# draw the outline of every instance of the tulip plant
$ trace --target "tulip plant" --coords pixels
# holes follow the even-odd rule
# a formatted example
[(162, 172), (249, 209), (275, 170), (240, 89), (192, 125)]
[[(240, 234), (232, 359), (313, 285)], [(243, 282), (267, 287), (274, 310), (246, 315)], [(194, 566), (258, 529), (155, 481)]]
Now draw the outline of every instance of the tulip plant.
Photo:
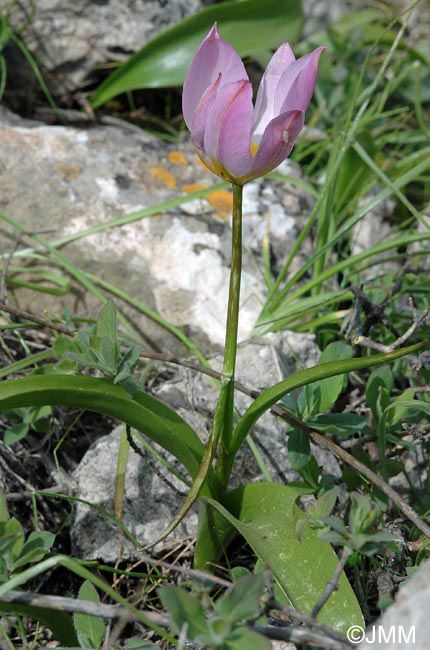
[(323, 46), (296, 60), (289, 43), (282, 44), (272, 57), (262, 78), (254, 107), (252, 100), (252, 86), (241, 59), (232, 46), (220, 37), (215, 23), (200, 45), (187, 73), (183, 89), (183, 115), (200, 158), (211, 171), (232, 183), (233, 192), (232, 239), (231, 271), (228, 303), (222, 385), (212, 431), (212, 444), (207, 448), (210, 461), (220, 440), (220, 450), (217, 475), (221, 492), (226, 491), (233, 459), (231, 452), (233, 416), (234, 381), (239, 311), (242, 246), (242, 193), (244, 184), (273, 170), (289, 155), (304, 124), (304, 116), (315, 88), (319, 59)]
[[(206, 569), (218, 560), (238, 532), (244, 537), (262, 562), (269, 566), (285, 597), (300, 611), (309, 613), (336, 569), (337, 557), (329, 543), (321, 540), (311, 526), (304, 527), (299, 540), (296, 526), (304, 516), (296, 502), (298, 494), (292, 487), (269, 482), (253, 483), (229, 490), (229, 482), (235, 455), (260, 416), (293, 390), (309, 384), (397, 358), (420, 347), (413, 346), (385, 354), (377, 354), (361, 358), (331, 360), (298, 372), (262, 392), (235, 423), (234, 413), (234, 387), (240, 292), (242, 244), (242, 193), (244, 184), (274, 169), (290, 154), (304, 123), (304, 118), (316, 84), (318, 64), (324, 46), (296, 60), (289, 43), (282, 44), (272, 57), (263, 76), (253, 106), (251, 85), (242, 61), (231, 45), (221, 39), (215, 24), (200, 45), (190, 66), (183, 88), (183, 115), (200, 158), (211, 171), (232, 183), (233, 188), (232, 253), (223, 368), (219, 396), (208, 441), (204, 445), (193, 429), (177, 414), (129, 380), (138, 355), (134, 350), (122, 355), (112, 304), (102, 310), (95, 332), (77, 334), (74, 350), (59, 341), (56, 351), (81, 366), (95, 368), (104, 374), (104, 378), (67, 374), (59, 364), (55, 374), (42, 374), (3, 381), (0, 387), (0, 410), (5, 411), (24, 406), (63, 405), (84, 408), (112, 416), (143, 433), (176, 457), (191, 476), (191, 487), (183, 505), (166, 534), (170, 532), (199, 498), (199, 523), (195, 554), (195, 566)], [(319, 620), (336, 629), (345, 631), (352, 625), (363, 625), (359, 604), (343, 573), (335, 592), (318, 615)]]

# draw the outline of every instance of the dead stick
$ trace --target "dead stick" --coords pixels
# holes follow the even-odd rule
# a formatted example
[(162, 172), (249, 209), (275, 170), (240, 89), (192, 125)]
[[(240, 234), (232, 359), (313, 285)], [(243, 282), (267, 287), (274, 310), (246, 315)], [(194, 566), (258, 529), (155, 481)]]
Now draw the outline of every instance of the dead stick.
[[(81, 613), (110, 619), (119, 618), (131, 620), (138, 620), (130, 610), (118, 605), (111, 605), (67, 597), (40, 594), (31, 592), (23, 592), (11, 590), (0, 596), (0, 603), (5, 604), (15, 604), (66, 612)], [(166, 627), (170, 623), (165, 615), (149, 610), (141, 610), (141, 613), (151, 622), (157, 625)]]
[(306, 628), (289, 626), (283, 627), (263, 625), (254, 625), (251, 629), (273, 640), (292, 642), (298, 644), (302, 647), (302, 644), (312, 644), (312, 647), (323, 648), (326, 650), (350, 650), (352, 646), (348, 642), (345, 637), (345, 641), (339, 641), (314, 632)]
[[(129, 621), (140, 620), (129, 610), (125, 607), (63, 597), (11, 590), (0, 596), (0, 603), (4, 605), (23, 605), (40, 608), (46, 608), (56, 611), (85, 614), (110, 619), (120, 619)], [(303, 627), (286, 626), (282, 627), (266, 625), (267, 626), (250, 626), (250, 628), (269, 638), (274, 639), (304, 643), (311, 643), (315, 646), (332, 650), (345, 650), (351, 647), (346, 641), (341, 641)], [(167, 615), (148, 610), (140, 611), (148, 620), (161, 627), (169, 627), (171, 622)]]
[(344, 547), (337, 566), (331, 578), (327, 583), (323, 593), (312, 609), (311, 614), (311, 618), (317, 618), (318, 614), (334, 592), (338, 589), (338, 583), (346, 563), (351, 553), (350, 548)]

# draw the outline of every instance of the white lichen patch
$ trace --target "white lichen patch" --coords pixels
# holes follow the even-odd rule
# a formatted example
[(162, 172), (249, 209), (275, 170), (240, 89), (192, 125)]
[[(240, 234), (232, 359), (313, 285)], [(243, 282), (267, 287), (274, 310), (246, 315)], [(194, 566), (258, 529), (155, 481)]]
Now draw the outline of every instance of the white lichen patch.
[(108, 202), (112, 202), (116, 203), (119, 198), (119, 190), (118, 186), (116, 182), (113, 178), (96, 178), (95, 182), (100, 192), (99, 198), (104, 201)]
[(22, 141), (23, 148), (30, 148), (34, 151), (33, 155), (42, 160), (50, 159), (53, 160), (67, 160), (70, 156), (70, 151), (73, 150), (76, 154), (76, 150), (79, 146), (86, 147), (88, 140), (88, 134), (84, 131), (67, 127), (57, 126), (38, 126), (30, 128), (24, 127), (14, 127), (14, 137)]

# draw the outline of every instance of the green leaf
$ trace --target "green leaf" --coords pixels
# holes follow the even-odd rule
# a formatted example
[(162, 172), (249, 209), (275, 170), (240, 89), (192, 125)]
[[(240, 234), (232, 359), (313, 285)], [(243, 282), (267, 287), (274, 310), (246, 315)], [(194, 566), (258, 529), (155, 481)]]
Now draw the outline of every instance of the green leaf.
[(292, 467), (292, 469), (297, 471), (307, 465), (310, 459), (311, 450), (310, 447), (309, 435), (305, 432), (295, 428), (289, 435), (287, 444), (289, 457)]
[(390, 410), (388, 414), (390, 423), (392, 425), (396, 425), (404, 420), (409, 407), (406, 404), (410, 401), (414, 401), (414, 396), (415, 394), (413, 389), (407, 389), (402, 393), (395, 398), (390, 406)]
[[(33, 365), (37, 367), (37, 364), (48, 359), (52, 356), (52, 350), (48, 348), (47, 349), (35, 354), (29, 354), (24, 358), (14, 363), (8, 365), (0, 369), (0, 380), (7, 376), (16, 373)], [(45, 367), (45, 365), (38, 367), (38, 370)]]
[(303, 478), (307, 485), (315, 491), (319, 488), (319, 482), (320, 474), (318, 464), (315, 457), (312, 454), (306, 466), (299, 470), (299, 475)]
[[(387, 443), (388, 441), (395, 445), (402, 446), (410, 450), (415, 454), (419, 453), (418, 452), (417, 446), (411, 441), (393, 434), (391, 433), (386, 433), (385, 435)], [(388, 409), (388, 413), (390, 412)]]
[(13, 602), (0, 602), (0, 614), (7, 613), (14, 615), (21, 615), (36, 619), (47, 628), (51, 630), (55, 637), (62, 645), (68, 648), (73, 648), (78, 647), (78, 640), (74, 630), (71, 616), (64, 612), (36, 606), (18, 604)]
[(71, 288), (70, 278), (58, 273), (43, 269), (38, 269), (33, 266), (31, 269), (31, 280), (25, 279), (29, 274), (29, 269), (25, 267), (10, 266), (8, 276), (6, 280), (8, 286), (24, 287), (40, 293), (44, 293), (57, 296), (62, 296), (69, 292)]
[(308, 506), (307, 510), (307, 514), (310, 515), (312, 520), (316, 522), (331, 515), (337, 500), (339, 493), (339, 488), (335, 487), (322, 494), (317, 500), (315, 505)]
[[(324, 412), (331, 408), (345, 386), (348, 377), (344, 374), (339, 374), (313, 383), (308, 386), (306, 394), (309, 415), (311, 415)], [(318, 364), (338, 361), (344, 359), (351, 359), (353, 355), (353, 351), (351, 346), (339, 341), (329, 344), (322, 353)]]
[[(402, 407), (405, 408), (414, 410), (427, 414), (425, 415), (430, 415), (430, 403), (422, 400), (414, 399), (407, 399), (405, 398), (402, 402)], [(396, 407), (396, 403), (394, 402), (387, 406), (387, 410), (393, 409)]]
[(198, 528), (195, 551), (194, 552), (194, 566), (196, 569), (211, 570), (211, 564), (217, 562), (222, 555), (229, 544), (236, 537), (236, 531), (233, 525), (216, 510), (209, 505), (206, 499), (199, 499), (198, 504)]
[(4, 433), (3, 441), (5, 445), (9, 446), (17, 442), (26, 436), (30, 428), (29, 423), (21, 422), (7, 429)]
[(105, 336), (103, 336), (101, 340), (100, 352), (105, 371), (110, 377), (116, 375), (118, 362), (119, 358), (119, 346), (117, 342)]
[(232, 567), (230, 570), (230, 577), (233, 582), (236, 582), (241, 579), (245, 577), (250, 575), (250, 573), (248, 569), (244, 567), (240, 566), (235, 566), (237, 567)]
[(372, 526), (379, 512), (370, 499), (365, 495), (356, 492), (350, 494), (351, 506), (349, 516), (349, 524), (351, 532), (353, 535), (365, 532)]
[(263, 3), (259, 0), (243, 0), (220, 3), (208, 7), (168, 29), (150, 41), (124, 64), (110, 75), (97, 89), (90, 99), (92, 106), (96, 108), (118, 94), (138, 89), (182, 86), (186, 72), (199, 45), (216, 20), (221, 36), (235, 48), (241, 57), (249, 56), (259, 51), (277, 47), (286, 40), (296, 42), (301, 34), (304, 19), (300, 0), (267, 0)]
[(12, 566), (14, 561), (19, 555), (23, 547), (25, 538), (22, 526), (16, 518), (11, 518), (6, 523), (1, 526), (1, 531), (2, 555), (5, 556), (8, 567)]
[(14, 564), (13, 569), (14, 570), (32, 562), (36, 562), (42, 559), (50, 550), (55, 540), (55, 536), (53, 533), (46, 531), (34, 531), (29, 535), (22, 548)]
[(59, 334), (54, 342), (53, 347), (53, 352), (57, 359), (61, 359), (65, 353), (65, 352), (72, 351), (76, 350), (76, 345), (70, 338), (70, 337), (64, 334)]
[(114, 380), (115, 383), (120, 383), (131, 378), (130, 376), (134, 367), (139, 359), (141, 353), (141, 349), (137, 347), (131, 347), (122, 358), (119, 364), (117, 369), (117, 373)]
[[(382, 10), (372, 8), (348, 13), (341, 17), (334, 25), (330, 25), (328, 32), (337, 32), (339, 36), (346, 40), (350, 40), (354, 32), (359, 34), (362, 40), (362, 49), (367, 45), (374, 46), (377, 40), (380, 46), (391, 46), (398, 36), (398, 31), (387, 29), (387, 25), (385, 16)], [(422, 62), (427, 66), (429, 65), (428, 52), (428, 47), (423, 54), (417, 49), (412, 47), (406, 40), (402, 39), (399, 44), (399, 49), (406, 51), (413, 57)], [(318, 43), (327, 41), (327, 31), (320, 31), (312, 34), (312, 42)]]
[(224, 646), (225, 650), (271, 650), (272, 644), (269, 639), (246, 627), (240, 627), (234, 631), (232, 638), (228, 638), (225, 642)]
[[(385, 409), (389, 403), (389, 397), (392, 391), (394, 384), (393, 376), (390, 367), (381, 367), (371, 372), (366, 385), (366, 401), (371, 410), (376, 421), (380, 420)], [(384, 396), (381, 404), (381, 390), (384, 389)]]
[[(0, 383), (0, 413), (17, 407), (50, 404), (85, 409), (113, 417), (140, 431), (171, 453), (184, 465), (193, 479), (197, 474), (205, 448), (195, 432), (183, 419), (161, 402), (141, 391), (137, 392), (133, 399), (119, 385), (115, 385), (108, 380), (91, 377), (63, 375), (32, 376), (4, 381)], [(212, 494), (213, 472), (210, 468), (203, 493)]]
[[(334, 195), (333, 200), (338, 212), (348, 204), (350, 211), (353, 205), (357, 202), (362, 194), (363, 185), (369, 177), (371, 172), (370, 168), (357, 153), (353, 147), (349, 147), (342, 156), (342, 164), (340, 165), (336, 183), (334, 189)], [(370, 130), (365, 130), (356, 137), (373, 159), (376, 149), (375, 138)]]
[(326, 432), (345, 437), (353, 435), (359, 431), (363, 431), (367, 427), (367, 423), (364, 417), (354, 413), (330, 413), (328, 414), (322, 414), (308, 421), (307, 424), (311, 427), (320, 432)]
[[(75, 613), (73, 617), (75, 628), (81, 647), (89, 648), (91, 650), (99, 650), (106, 633), (106, 627), (103, 621), (100, 617), (79, 613)], [(90, 601), (96, 603), (100, 602), (98, 594), (94, 586), (89, 581), (85, 581), (81, 586), (78, 596), (79, 600)]]
[(112, 341), (116, 341), (117, 337), (117, 328), (116, 309), (112, 300), (109, 300), (100, 311), (97, 320), (97, 335), (101, 337), (106, 337)]
[[(302, 540), (298, 540), (296, 533), (297, 522), (305, 516), (295, 503), (298, 493), (288, 486), (272, 483), (254, 483), (237, 488), (227, 495), (224, 506), (212, 499), (207, 502), (225, 517), (247, 541), (261, 561), (269, 566), (276, 580), (291, 603), (300, 612), (309, 614), (318, 597), (322, 594), (338, 563), (336, 555), (330, 545), (319, 540), (314, 530), (307, 528), (303, 531)], [(339, 631), (345, 632), (352, 624), (363, 626), (363, 619), (359, 605), (346, 576), (342, 574), (339, 583), (339, 588), (331, 597), (318, 616), (318, 620)]]
[(236, 623), (243, 622), (253, 617), (258, 611), (260, 606), (260, 602), (265, 589), (265, 577), (263, 573), (258, 575), (249, 575), (240, 579), (221, 597), (216, 602), (214, 608), (214, 614), (227, 619), (232, 625)]
[(395, 476), (399, 474), (405, 470), (403, 463), (399, 460), (390, 459), (386, 459), (384, 463), (384, 469), (388, 478)]
[(0, 486), (0, 544), (1, 542), (3, 530), (9, 519), (9, 514), (7, 505), (7, 501), (5, 495), (3, 491)]
[(219, 617), (211, 615), (208, 619), (207, 624), (207, 633), (201, 634), (196, 637), (196, 641), (201, 645), (219, 650), (225, 647), (225, 643), (228, 638), (230, 638), (233, 631), (230, 623), (227, 617)]
[(237, 424), (232, 443), (232, 450), (233, 457), (248, 434), (251, 428), (261, 416), (285, 395), (300, 387), (320, 380), (369, 367), (396, 359), (407, 354), (411, 354), (422, 348), (425, 342), (421, 342), (386, 354), (377, 354), (372, 356), (328, 362), (309, 368), (298, 371), (293, 375), (264, 391), (253, 402), (243, 415)]
[(172, 586), (164, 586), (156, 590), (163, 604), (169, 611), (172, 617), (173, 624), (172, 626), (176, 633), (179, 634), (184, 625), (187, 624), (187, 638), (194, 639), (201, 635), (206, 635), (208, 632), (207, 618), (204, 610), (198, 599), (178, 587)]

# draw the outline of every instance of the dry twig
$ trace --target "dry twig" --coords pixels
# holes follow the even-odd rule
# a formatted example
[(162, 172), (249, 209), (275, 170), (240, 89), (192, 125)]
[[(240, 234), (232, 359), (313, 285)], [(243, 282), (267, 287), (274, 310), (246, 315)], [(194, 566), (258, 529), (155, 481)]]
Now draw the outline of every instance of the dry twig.
[(327, 583), (323, 593), (312, 609), (310, 617), (317, 618), (318, 614), (329, 599), (333, 592), (338, 589), (338, 583), (349, 556), (350, 556), (351, 552), (347, 547), (344, 547), (337, 566), (331, 578)]
[[(100, 603), (84, 600), (79, 600), (71, 598), (11, 590), (0, 596), (0, 603), (9, 604), (24, 605), (41, 608), (47, 608), (52, 610), (73, 613), (82, 613), (108, 619), (118, 619), (122, 622), (141, 621), (132, 612), (123, 606)], [(346, 638), (330, 630), (326, 632), (314, 631), (312, 627), (321, 627), (319, 623), (307, 616), (307, 626), (294, 626), (290, 624), (282, 626), (267, 625), (263, 626), (253, 625), (251, 629), (273, 640), (292, 641), (298, 643), (312, 643), (315, 647), (324, 648), (328, 650), (349, 650), (351, 647)], [(142, 610), (141, 613), (151, 622), (158, 626), (166, 628), (170, 627), (170, 617), (150, 610)]]

